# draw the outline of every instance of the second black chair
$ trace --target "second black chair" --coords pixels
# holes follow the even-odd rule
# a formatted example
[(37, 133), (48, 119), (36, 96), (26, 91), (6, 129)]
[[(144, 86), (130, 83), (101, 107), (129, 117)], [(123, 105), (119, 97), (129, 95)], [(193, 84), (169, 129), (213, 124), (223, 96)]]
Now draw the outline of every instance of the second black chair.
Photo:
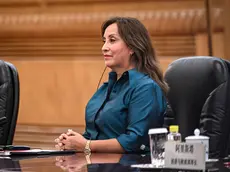
[(228, 142), (230, 131), (230, 80), (230, 66), (228, 62), (218, 58), (200, 56), (198, 57), (188, 57), (179, 59), (170, 64), (168, 69), (165, 75), (165, 79), (170, 88), (168, 94), (168, 102), (171, 107), (171, 111), (167, 110), (166, 119), (169, 117), (173, 118), (172, 124), (179, 124), (181, 134), (183, 139), (187, 136), (193, 135), (194, 129), (199, 128), (202, 134), (210, 137), (210, 149), (209, 158), (217, 158), (227, 156)]
[(0, 60), (0, 145), (10, 145), (14, 142), (13, 141), (15, 130), (18, 115), (19, 101), (19, 80), (18, 73), (16, 69), (13, 64)]

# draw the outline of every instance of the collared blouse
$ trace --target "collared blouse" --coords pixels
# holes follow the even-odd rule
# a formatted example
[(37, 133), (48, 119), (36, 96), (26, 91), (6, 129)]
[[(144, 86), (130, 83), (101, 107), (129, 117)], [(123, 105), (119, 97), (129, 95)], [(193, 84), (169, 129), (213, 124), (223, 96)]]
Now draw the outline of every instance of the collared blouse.
[(164, 112), (166, 108), (166, 100), (162, 90), (157, 83), (146, 74), (141, 73), (134, 69), (124, 72), (122, 76), (117, 80), (117, 76), (115, 72), (110, 72), (108, 82), (103, 84), (91, 98), (86, 107), (85, 117), (86, 125), (86, 130), (83, 136), (87, 139), (95, 140), (116, 139), (127, 153), (136, 153), (138, 152), (143, 153), (149, 151), (149, 142), (148, 129), (153, 128), (162, 127), (163, 124)]

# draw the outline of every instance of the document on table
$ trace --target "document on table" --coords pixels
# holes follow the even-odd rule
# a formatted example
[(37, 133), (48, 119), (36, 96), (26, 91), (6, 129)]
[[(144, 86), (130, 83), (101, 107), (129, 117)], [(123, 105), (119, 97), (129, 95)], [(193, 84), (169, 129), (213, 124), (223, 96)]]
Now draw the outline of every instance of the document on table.
[(7, 151), (0, 151), (0, 156), (23, 156), (36, 155), (40, 156), (38, 155), (55, 155), (70, 154), (74, 154), (78, 152), (75, 150), (62, 150), (64, 151), (56, 150), (49, 150), (35, 149), (31, 149), (29, 150), (23, 150)]

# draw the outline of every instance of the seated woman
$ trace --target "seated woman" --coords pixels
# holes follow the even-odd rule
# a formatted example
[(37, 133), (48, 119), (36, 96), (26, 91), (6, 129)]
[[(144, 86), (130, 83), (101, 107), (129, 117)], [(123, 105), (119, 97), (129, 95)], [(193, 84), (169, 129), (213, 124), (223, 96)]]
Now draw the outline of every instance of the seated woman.
[(149, 151), (149, 141), (148, 130), (151, 128), (161, 127), (163, 124), (163, 115), (166, 108), (166, 101), (165, 97), (167, 90), (167, 86), (163, 79), (163, 75), (156, 60), (148, 31), (140, 21), (134, 18), (118, 17), (114, 17), (104, 22), (101, 31), (104, 44), (102, 48), (102, 53), (104, 57), (105, 65), (112, 70), (109, 74), (108, 83), (105, 83), (100, 87), (87, 104), (85, 113), (86, 127), (85, 133), (82, 135), (71, 130), (66, 133), (62, 134), (55, 140), (57, 149), (76, 149), (77, 151), (94, 152), (136, 153), (143, 153)]

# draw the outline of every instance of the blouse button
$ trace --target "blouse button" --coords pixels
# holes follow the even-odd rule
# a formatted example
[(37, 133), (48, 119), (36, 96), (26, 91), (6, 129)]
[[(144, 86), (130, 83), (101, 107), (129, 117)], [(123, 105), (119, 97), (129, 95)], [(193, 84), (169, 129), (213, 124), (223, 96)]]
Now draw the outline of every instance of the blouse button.
[(145, 145), (142, 144), (140, 147), (141, 150), (145, 150)]

